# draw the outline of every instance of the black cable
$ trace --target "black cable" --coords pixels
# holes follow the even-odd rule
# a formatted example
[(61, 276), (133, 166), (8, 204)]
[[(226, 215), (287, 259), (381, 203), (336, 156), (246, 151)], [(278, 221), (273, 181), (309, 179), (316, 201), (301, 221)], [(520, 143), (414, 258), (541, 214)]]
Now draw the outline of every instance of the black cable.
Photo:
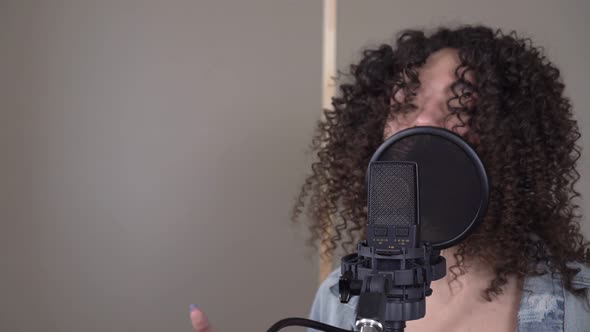
[(322, 323), (312, 320), (301, 318), (285, 318), (272, 325), (267, 332), (275, 332), (285, 327), (292, 326), (301, 326), (311, 328), (328, 332), (350, 332), (350, 330), (346, 330), (326, 324)]

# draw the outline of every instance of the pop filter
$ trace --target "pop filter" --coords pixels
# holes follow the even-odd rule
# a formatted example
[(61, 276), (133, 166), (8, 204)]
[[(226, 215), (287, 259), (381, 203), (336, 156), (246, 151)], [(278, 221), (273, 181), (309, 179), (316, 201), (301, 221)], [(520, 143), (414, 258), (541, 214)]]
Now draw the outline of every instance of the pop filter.
[[(456, 245), (472, 232), (482, 220), (488, 206), (489, 189), (487, 176), (483, 164), (475, 152), (466, 141), (456, 134), (445, 129), (434, 127), (415, 127), (398, 132), (386, 140), (373, 155), (370, 164), (379, 164), (385, 162), (401, 162), (416, 165), (417, 191), (415, 196), (417, 208), (416, 217), (418, 241), (438, 250)], [(387, 188), (381, 188), (378, 197), (382, 199), (388, 196), (382, 194), (384, 189), (395, 197), (408, 192), (408, 185), (398, 178), (397, 182), (388, 180)], [(386, 206), (371, 209), (371, 188), (369, 188), (369, 226), (378, 226), (370, 223), (379, 222), (379, 218), (372, 218), (371, 214), (382, 213), (387, 210)], [(399, 202), (391, 206), (390, 210), (399, 208)], [(367, 175), (370, 182), (371, 171), (371, 167)], [(416, 186), (415, 182), (409, 186)]]

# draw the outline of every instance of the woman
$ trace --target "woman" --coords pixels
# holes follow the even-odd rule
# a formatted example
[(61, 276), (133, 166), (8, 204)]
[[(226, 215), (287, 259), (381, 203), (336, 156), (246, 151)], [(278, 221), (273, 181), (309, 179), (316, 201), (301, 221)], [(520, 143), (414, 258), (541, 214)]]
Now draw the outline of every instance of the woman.
[[(385, 45), (364, 52), (359, 64), (351, 66), (351, 82), (340, 85), (340, 95), (333, 99), (334, 111), (325, 111), (326, 121), (321, 123), (313, 144), (319, 159), (312, 165), (313, 173), (305, 182), (294, 210), (294, 221), (305, 211), (309, 216), (313, 243), (321, 242), (326, 249), (322, 254), (329, 255), (340, 245), (349, 253), (363, 236), (366, 214), (365, 171), (372, 155), (383, 140), (404, 129), (416, 126), (436, 126), (455, 131), (471, 144), (485, 164), (490, 184), (490, 200), (486, 218), (474, 234), (457, 246), (443, 251), (448, 267), (447, 277), (432, 283), (433, 293), (426, 301), (427, 314), (423, 319), (407, 322), (406, 331), (586, 331), (590, 325), (590, 307), (588, 296), (590, 287), (589, 246), (580, 232), (578, 209), (573, 200), (580, 195), (572, 188), (579, 177), (575, 167), (581, 151), (577, 143), (580, 135), (569, 100), (564, 97), (560, 73), (529, 40), (481, 26), (466, 26), (455, 29), (441, 28), (428, 37), (423, 31), (407, 30), (400, 34), (395, 46)], [(348, 329), (353, 329), (355, 300), (343, 305), (338, 300), (337, 283), (340, 271), (336, 269), (320, 286), (313, 304), (311, 318)], [(195, 310), (192, 316), (202, 323), (203, 314)]]

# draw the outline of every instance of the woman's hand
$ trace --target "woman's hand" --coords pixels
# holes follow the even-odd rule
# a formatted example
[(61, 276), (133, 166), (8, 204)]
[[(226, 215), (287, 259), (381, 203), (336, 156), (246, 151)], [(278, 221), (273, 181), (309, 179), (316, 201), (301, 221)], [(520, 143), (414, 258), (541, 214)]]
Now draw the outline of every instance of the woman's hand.
[(193, 327), (196, 332), (216, 332), (209, 323), (207, 316), (195, 305), (190, 305), (190, 317)]

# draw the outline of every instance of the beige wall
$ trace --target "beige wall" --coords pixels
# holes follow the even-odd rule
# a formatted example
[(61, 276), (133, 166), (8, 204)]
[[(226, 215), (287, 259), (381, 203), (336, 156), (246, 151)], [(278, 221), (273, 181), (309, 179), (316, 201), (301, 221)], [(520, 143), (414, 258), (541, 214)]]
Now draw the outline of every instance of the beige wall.
[[(317, 262), (305, 258), (305, 232), (288, 225), (289, 208), (310, 162), (305, 153), (321, 104), (321, 1), (151, 1), (0, 0), (0, 187), (0, 331), (189, 331), (188, 303), (196, 303), (206, 310), (220, 331), (263, 331), (281, 317), (307, 315), (316, 286)], [(338, 64), (350, 63), (362, 45), (388, 40), (400, 28), (444, 22), (478, 21), (521, 30), (533, 35), (562, 69), (584, 133), (589, 132), (590, 118), (584, 110), (590, 103), (583, 79), (590, 77), (588, 39), (587, 2), (519, 1), (443, 1), (339, 2)], [(590, 190), (588, 155), (583, 157), (581, 189), (587, 197)]]
[(303, 257), (305, 235), (290, 227), (288, 217), (291, 203), (307, 169), (306, 150), (321, 104), (321, 3), (293, 1), (32, 1), (17, 0), (0, 2), (0, 31), (2, 38), (2, 154), (8, 161), (2, 173), (2, 207), (0, 239), (0, 331), (190, 331), (188, 304), (196, 303), (206, 310), (221, 331), (262, 331), (283, 316), (306, 316), (314, 294), (317, 275), (316, 263)]

